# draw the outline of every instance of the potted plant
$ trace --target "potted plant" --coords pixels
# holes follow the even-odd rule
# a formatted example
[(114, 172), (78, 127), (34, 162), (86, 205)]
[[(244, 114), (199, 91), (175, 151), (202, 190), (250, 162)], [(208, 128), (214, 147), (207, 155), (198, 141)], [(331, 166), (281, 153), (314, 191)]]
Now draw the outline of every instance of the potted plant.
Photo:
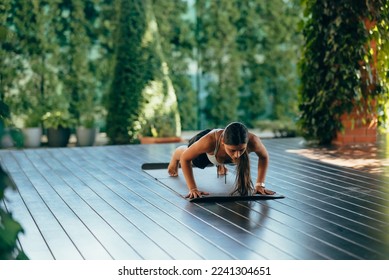
[(42, 110), (37, 109), (35, 110), (30, 110), (26, 115), (24, 118), (24, 125), (22, 129), (22, 131), (24, 139), (24, 146), (28, 148), (32, 148), (39, 147), (41, 144), (42, 132)]
[(1, 101), (0, 102), (0, 148), (22, 147), (23, 145), (23, 137), (20, 131), (20, 129), (16, 128), (10, 118), (10, 113), (9, 109), (7, 105)]
[(103, 110), (99, 107), (93, 107), (86, 111), (81, 111), (81, 115), (80, 117), (79, 124), (76, 130), (77, 144), (79, 146), (93, 146), (95, 143), (96, 137), (99, 131), (97, 124), (99, 117), (103, 115)]
[(0, 132), (0, 148), (11, 148), (15, 147), (20, 148), (23, 146), (23, 136), (20, 129), (14, 126), (10, 126), (4, 127), (2, 123), (1, 125)]
[(78, 125), (76, 130), (77, 144), (79, 146), (90, 146), (94, 145), (99, 129), (97, 124), (98, 120), (102, 119), (104, 114), (103, 108), (99, 105), (97, 96), (92, 93), (85, 93), (82, 98), (78, 101), (76, 105), (78, 116)]
[(68, 111), (54, 110), (56, 111), (50, 111), (45, 114), (42, 119), (44, 127), (47, 129), (47, 134), (48, 146), (53, 147), (67, 147), (71, 133), (71, 128), (74, 126), (75, 122), (71, 115), (70, 115)]
[(174, 143), (181, 142), (182, 138), (177, 135), (176, 131), (175, 118), (173, 114), (169, 114), (163, 115), (156, 111), (156, 115), (152, 118), (145, 122), (142, 128), (140, 140), (141, 144), (164, 143)]

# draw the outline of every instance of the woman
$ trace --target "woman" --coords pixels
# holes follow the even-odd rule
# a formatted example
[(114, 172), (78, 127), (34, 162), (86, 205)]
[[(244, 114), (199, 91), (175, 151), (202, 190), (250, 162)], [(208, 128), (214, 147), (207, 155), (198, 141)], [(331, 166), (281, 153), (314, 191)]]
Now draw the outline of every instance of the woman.
[[(168, 166), (168, 172), (170, 176), (178, 176), (178, 168), (180, 163), (189, 191), (187, 198), (196, 198), (210, 193), (202, 191), (198, 189), (193, 175), (192, 164), (197, 167), (204, 168), (209, 164), (213, 164), (217, 166), (218, 175), (224, 175), (228, 172), (224, 164), (227, 163), (233, 163), (237, 165), (237, 172), (235, 184), (235, 189), (232, 194), (237, 194), (245, 196), (258, 193), (264, 195), (271, 195), (276, 193), (265, 188), (265, 177), (268, 165), (269, 158), (265, 147), (257, 136), (249, 132), (245, 126), (238, 122), (233, 122), (224, 129), (205, 130), (193, 137), (189, 142), (188, 146), (181, 146), (176, 149)], [(254, 187), (251, 179), (249, 153), (254, 151), (258, 157), (258, 176)]]

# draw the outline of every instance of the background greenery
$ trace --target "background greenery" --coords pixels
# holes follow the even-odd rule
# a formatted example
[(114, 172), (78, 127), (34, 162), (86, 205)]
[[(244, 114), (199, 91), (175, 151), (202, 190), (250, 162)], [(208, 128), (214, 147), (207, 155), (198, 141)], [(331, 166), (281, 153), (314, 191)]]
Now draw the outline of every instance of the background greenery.
[[(361, 100), (363, 89), (370, 80), (360, 81), (363, 71), (369, 73), (372, 56), (368, 41), (375, 37), (378, 47), (376, 86), (369, 98), (377, 98), (380, 124), (385, 126), (385, 113), (388, 109), (388, 3), (383, 0), (366, 1), (294, 0), (168, 0), (164, 1), (118, 0), (3, 0), (0, 4), (0, 101), (9, 106), (10, 116), (7, 120), (7, 126), (27, 126), (40, 124), (44, 114), (58, 112), (71, 117), (75, 125), (96, 126), (108, 133), (112, 143), (134, 143), (140, 135), (179, 135), (180, 131), (225, 125), (230, 121), (239, 120), (251, 127), (261, 127), (269, 121), (293, 127), (298, 119), (305, 135), (326, 143), (340, 127), (339, 116)], [(376, 27), (368, 32), (364, 27), (362, 17), (376, 21)]]
[[(4, 0), (0, 5), (2, 46), (0, 92), (1, 100), (10, 106), (13, 119), (27, 126), (25, 121), (35, 119), (38, 124), (41, 116), (50, 111), (69, 112), (79, 125), (92, 118), (97, 113), (91, 109), (100, 106), (107, 109), (107, 121), (102, 113), (95, 121), (114, 138), (122, 133), (120, 142), (127, 142), (157, 119), (142, 120), (142, 112), (135, 112), (146, 101), (143, 89), (156, 77), (163, 74), (160, 63), (166, 63), (168, 72), (165, 77), (171, 81), (178, 103), (181, 124), (171, 123), (179, 127), (172, 132), (178, 134), (180, 124), (183, 129), (200, 129), (211, 126), (222, 126), (233, 120), (240, 120), (252, 127), (257, 120), (269, 119), (293, 118), (297, 116), (297, 71), (296, 66), (301, 38), (297, 30), (297, 23), (300, 18), (298, 1), (221, 1), (122, 1), (62, 0), (52, 1)], [(155, 42), (146, 50), (142, 45), (142, 33), (154, 18), (159, 28), (153, 33)], [(171, 119), (178, 116), (167, 112)], [(139, 100), (135, 97), (141, 91)], [(138, 7), (149, 10), (140, 11)]]
[[(300, 65), (301, 73), (301, 83), (300, 100), (301, 122), (305, 137), (317, 139), (322, 143), (330, 143), (338, 131), (342, 130), (341, 116), (345, 113), (350, 113), (353, 109), (358, 113), (360, 118), (365, 118), (372, 112), (378, 112), (380, 125), (384, 127), (387, 111), (389, 88), (388, 78), (389, 16), (389, 10), (388, 1), (380, 0), (373, 1), (355, 0), (338, 1), (335, 6), (331, 0), (304, 0), (306, 19), (303, 30), (305, 41), (302, 58)], [(375, 49), (372, 44), (372, 40), (376, 45)], [(372, 25), (369, 29), (368, 25)]]

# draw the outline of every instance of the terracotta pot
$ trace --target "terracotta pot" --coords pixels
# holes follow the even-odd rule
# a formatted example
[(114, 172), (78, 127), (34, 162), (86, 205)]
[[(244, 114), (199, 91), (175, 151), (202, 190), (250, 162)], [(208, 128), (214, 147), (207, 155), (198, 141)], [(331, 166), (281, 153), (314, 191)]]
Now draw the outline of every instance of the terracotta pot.
[(336, 145), (342, 145), (365, 144), (372, 144), (376, 143), (378, 134), (378, 121), (376, 113), (368, 113), (366, 112), (362, 114), (356, 112), (355, 108), (350, 114), (346, 114), (342, 115), (341, 120), (344, 128), (344, 132), (338, 132), (335, 138), (332, 143)]
[(140, 137), (140, 140), (141, 144), (153, 144), (170, 143), (178, 143), (183, 141), (184, 140), (180, 137)]

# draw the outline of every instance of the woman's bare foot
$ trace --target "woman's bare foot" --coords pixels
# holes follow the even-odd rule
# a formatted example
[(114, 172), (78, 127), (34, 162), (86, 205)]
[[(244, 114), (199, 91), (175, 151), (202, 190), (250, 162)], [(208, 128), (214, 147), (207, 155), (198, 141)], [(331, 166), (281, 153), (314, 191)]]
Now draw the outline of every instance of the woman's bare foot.
[(169, 175), (173, 177), (177, 177), (178, 175), (178, 171), (180, 158), (182, 154), (187, 148), (188, 147), (184, 145), (182, 146), (177, 147), (173, 154), (169, 164), (168, 167), (168, 171)]
[(173, 177), (177, 177), (178, 175), (178, 167), (179, 161), (178, 161), (174, 159), (173, 158), (169, 164), (168, 169), (168, 171), (169, 175)]
[(217, 168), (218, 175), (226, 175), (228, 171), (228, 169), (224, 166), (226, 165), (218, 165)]

